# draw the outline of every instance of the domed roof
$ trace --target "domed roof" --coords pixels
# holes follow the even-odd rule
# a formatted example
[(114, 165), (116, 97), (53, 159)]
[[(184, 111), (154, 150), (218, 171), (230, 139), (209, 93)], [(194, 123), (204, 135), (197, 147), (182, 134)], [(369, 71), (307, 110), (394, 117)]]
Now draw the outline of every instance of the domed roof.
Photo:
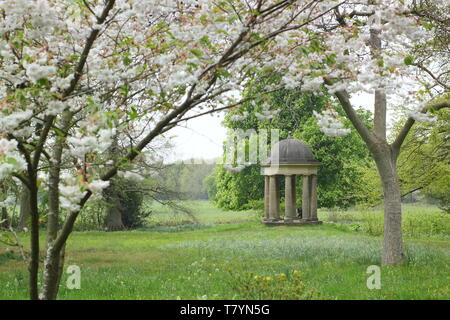
[(296, 139), (284, 139), (275, 144), (272, 148), (271, 152), (270, 163), (277, 163), (277, 157), (278, 159), (278, 163), (283, 164), (299, 164), (318, 163), (308, 145)]

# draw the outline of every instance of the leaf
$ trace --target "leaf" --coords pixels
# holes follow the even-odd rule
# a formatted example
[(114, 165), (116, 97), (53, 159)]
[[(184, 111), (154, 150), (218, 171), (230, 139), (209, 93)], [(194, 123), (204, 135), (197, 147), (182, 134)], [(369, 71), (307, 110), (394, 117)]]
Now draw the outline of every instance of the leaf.
[(203, 51), (198, 49), (193, 49), (191, 50), (190, 50), (192, 54), (194, 54), (197, 58), (201, 58), (203, 55)]
[(7, 157), (9, 158), (6, 158), (6, 162), (9, 164), (14, 165), (12, 166), (16, 166), (18, 163), (16, 159), (11, 157)]
[(411, 55), (409, 55), (405, 57), (404, 61), (405, 65), (413, 65), (414, 63), (414, 57)]

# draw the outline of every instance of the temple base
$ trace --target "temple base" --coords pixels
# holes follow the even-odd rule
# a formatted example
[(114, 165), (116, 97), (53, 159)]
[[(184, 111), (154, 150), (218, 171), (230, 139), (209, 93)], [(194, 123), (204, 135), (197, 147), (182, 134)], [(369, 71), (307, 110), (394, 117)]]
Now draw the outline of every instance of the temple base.
[(294, 220), (278, 220), (274, 221), (268, 220), (263, 220), (262, 223), (268, 225), (295, 225), (314, 224), (322, 224), (322, 221), (316, 220), (296, 219), (292, 219)]

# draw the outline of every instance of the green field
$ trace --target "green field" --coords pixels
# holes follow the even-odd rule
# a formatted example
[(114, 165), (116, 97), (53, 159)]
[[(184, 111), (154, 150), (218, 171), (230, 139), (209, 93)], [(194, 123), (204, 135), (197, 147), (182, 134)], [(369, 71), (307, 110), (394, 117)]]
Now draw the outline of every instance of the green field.
[[(398, 267), (381, 267), (382, 290), (368, 290), (366, 284), (367, 277), (366, 270), (369, 265), (380, 265), (382, 239), (379, 235), (382, 211), (320, 212), (320, 218), (326, 222), (318, 226), (284, 226), (270, 227), (261, 224), (255, 211), (224, 212), (205, 202), (189, 202), (189, 206), (199, 222), (194, 224), (187, 215), (173, 213), (165, 207), (155, 206), (146, 228), (127, 232), (73, 232), (68, 243), (66, 266), (75, 264), (81, 267), (81, 290), (68, 290), (65, 285), (67, 274), (63, 276), (59, 299), (290, 299), (307, 298), (330, 299), (449, 299), (450, 261), (450, 219), (434, 207), (405, 207), (404, 221), (405, 231), (406, 263)], [(0, 244), (0, 299), (27, 299), (27, 269), (17, 253)], [(23, 241), (27, 242), (27, 235), (22, 235)]]

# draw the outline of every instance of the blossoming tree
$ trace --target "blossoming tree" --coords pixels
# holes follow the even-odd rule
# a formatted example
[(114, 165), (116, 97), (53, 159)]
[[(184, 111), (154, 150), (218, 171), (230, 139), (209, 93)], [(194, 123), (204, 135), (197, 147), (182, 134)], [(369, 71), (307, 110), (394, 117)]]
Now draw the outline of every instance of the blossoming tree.
[[(56, 297), (63, 264), (65, 244), (80, 210), (93, 195), (100, 194), (115, 174), (139, 179), (139, 175), (132, 171), (132, 165), (155, 139), (187, 117), (187, 111), (208, 106), (211, 101), (233, 104), (224, 94), (232, 90), (238, 90), (248, 77), (264, 67), (273, 56), (267, 55), (270, 40), (284, 32), (301, 28), (331, 13), (341, 3), (316, 1), (221, 1), (217, 3), (203, 0), (177, 1), (156, 0), (148, 1), (113, 1), (16, 0), (0, 2), (1, 109), (0, 128), (0, 178), (12, 176), (29, 188), (31, 213), (31, 253), (29, 265), (29, 293), (31, 299), (52, 299)], [(39, 189), (48, 192), (47, 237), (42, 291), (39, 295), (38, 278), (40, 254), (39, 231), (39, 208), (37, 194)], [(127, 155), (114, 160), (108, 159), (105, 152), (115, 138), (125, 136), (132, 138), (123, 143), (128, 150)], [(67, 213), (65, 221), (59, 225), (62, 210)]]
[[(65, 245), (80, 211), (89, 199), (101, 193), (115, 175), (141, 179), (132, 165), (140, 158), (151, 154), (149, 147), (155, 139), (197, 112), (196, 116), (240, 104), (226, 93), (240, 90), (249, 78), (260, 77), (273, 72), (285, 72), (283, 83), (288, 87), (302, 86), (303, 90), (312, 90), (325, 81), (341, 102), (348, 116), (371, 150), (376, 160), (384, 183), (386, 207), (384, 262), (397, 263), (401, 254), (400, 200), (394, 162), (402, 141), (415, 120), (430, 119), (416, 112), (411, 115), (398, 139), (390, 146), (386, 141), (386, 96), (405, 84), (397, 80), (412, 73), (415, 62), (409, 55), (413, 45), (418, 42), (425, 43), (430, 35), (422, 26), (420, 18), (399, 1), (392, 0), (381, 3), (344, 0), (226, 0), (222, 1), (192, 0), (175, 1), (163, 0), (70, 0), (8, 0), (0, 3), (0, 178), (13, 177), (28, 188), (30, 195), (31, 225), (31, 252), (29, 264), (29, 293), (31, 299), (54, 299), (57, 295), (64, 257)], [(375, 131), (371, 132), (361, 124), (351, 106), (348, 94), (362, 89), (375, 93)], [(42, 286), (39, 291), (38, 280), (40, 254), (38, 189), (48, 193), (47, 235)], [(345, 129), (336, 121), (333, 111), (319, 115), (326, 134), (337, 135), (345, 134)], [(106, 151), (117, 138), (128, 153), (124, 156), (111, 158)], [(422, 65), (416, 69), (429, 75), (430, 66)], [(423, 100), (437, 86), (419, 95)], [(442, 77), (432, 75), (432, 79), (443, 83)], [(67, 218), (59, 225), (63, 211)], [(383, 46), (383, 41), (389, 41), (389, 46)]]
[[(399, 264), (403, 258), (401, 219), (401, 194), (397, 171), (397, 159), (406, 136), (416, 121), (436, 122), (430, 111), (450, 107), (448, 51), (449, 40), (448, 33), (448, 5), (443, 1), (370, 1), (349, 3), (334, 9), (335, 21), (325, 21), (315, 32), (317, 43), (308, 48), (309, 52), (308, 56), (300, 55), (292, 63), (297, 66), (293, 69), (302, 71), (296, 74), (302, 81), (304, 90), (313, 90), (323, 84), (338, 100), (352, 123), (371, 152), (376, 163), (382, 183), (384, 195), (384, 244), (382, 262), (386, 264)], [(350, 100), (350, 94), (369, 93), (374, 98), (373, 105), (374, 115), (373, 130), (368, 129), (358, 117)], [(392, 142), (387, 139), (387, 117), (388, 107), (394, 108), (398, 106), (408, 108), (407, 119), (397, 137)], [(319, 124), (326, 135), (338, 137), (347, 133), (332, 110), (327, 110), (322, 114), (317, 114)], [(287, 75), (287, 85), (291, 83), (292, 76)]]

